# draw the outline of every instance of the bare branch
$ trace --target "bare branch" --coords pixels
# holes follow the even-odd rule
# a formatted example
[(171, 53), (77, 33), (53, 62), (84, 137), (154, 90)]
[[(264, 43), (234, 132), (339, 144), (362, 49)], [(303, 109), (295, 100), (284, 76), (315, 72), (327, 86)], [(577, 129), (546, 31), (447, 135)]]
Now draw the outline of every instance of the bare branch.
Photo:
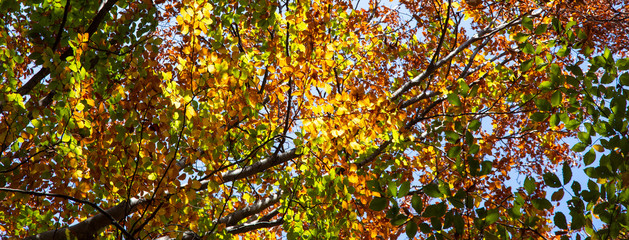
[[(301, 156), (301, 154), (297, 154), (295, 149), (291, 149), (290, 151), (276, 155), (277, 156), (272, 156), (239, 169), (227, 171), (222, 176), (223, 182), (230, 182), (238, 179), (245, 178), (252, 175), (259, 173), (267, 169)], [(209, 181), (210, 180), (206, 180), (201, 183), (203, 184), (202, 189), (204, 189)]]
[[(29, 191), (25, 190), (8, 188), (0, 187), (0, 191), (12, 192), (36, 196), (56, 197), (65, 199), (84, 204), (88, 205), (94, 208), (111, 222), (102, 227), (112, 224), (119, 230), (128, 238), (131, 239), (133, 238), (130, 233), (125, 230), (118, 222), (118, 220), (107, 211), (104, 210), (96, 204), (92, 202), (75, 198), (71, 196), (60, 194), (55, 194), (39, 192)], [(82, 233), (80, 232), (76, 235), (83, 234), (89, 234), (86, 236), (95, 235), (88, 232)]]
[(109, 215), (117, 221), (121, 220), (129, 214), (136, 211), (137, 207), (148, 202), (144, 199), (132, 199), (128, 201), (124, 201), (113, 207), (104, 211), (106, 213), (100, 213), (83, 221), (71, 226), (59, 229), (52, 230), (25, 238), (25, 240), (70, 240), (66, 238), (65, 230), (69, 230), (72, 234), (79, 239), (92, 239), (101, 231), (106, 227), (112, 224), (112, 220), (106, 215)]
[(273, 227), (278, 226), (284, 223), (284, 219), (277, 219), (279, 220), (271, 221), (254, 221), (250, 223), (247, 223), (232, 227), (230, 227), (226, 228), (227, 232), (231, 233), (232, 234), (244, 233), (249, 231), (256, 230), (262, 228), (269, 228)]
[[(106, 214), (110, 214), (114, 220), (119, 221), (136, 210), (139, 205), (147, 203), (146, 199), (139, 200), (134, 198), (127, 205), (127, 201), (121, 203), (97, 215), (77, 224), (66, 228), (76, 233), (80, 233), (85, 232), (86, 236), (92, 236), (113, 222)], [(232, 181), (250, 176), (282, 163), (301, 156), (301, 154), (296, 154), (296, 150), (294, 149), (288, 152), (280, 154), (274, 157), (270, 157), (240, 169), (229, 171), (223, 174), (223, 183)], [(241, 220), (245, 218), (256, 214), (279, 201), (281, 193), (277, 193), (267, 198), (262, 199), (242, 209), (236, 211), (220, 219), (218, 223), (225, 223), (228, 227), (236, 224)], [(59, 235), (64, 232), (60, 229), (44, 232), (26, 239), (65, 239), (65, 234)], [(201, 188), (196, 191), (206, 190), (209, 180), (203, 180)]]
[(221, 218), (217, 221), (219, 224), (223, 223), (227, 226), (233, 226), (237, 224), (240, 220), (258, 213), (279, 201), (282, 193), (278, 192), (268, 197), (259, 200), (248, 206), (238, 210)]

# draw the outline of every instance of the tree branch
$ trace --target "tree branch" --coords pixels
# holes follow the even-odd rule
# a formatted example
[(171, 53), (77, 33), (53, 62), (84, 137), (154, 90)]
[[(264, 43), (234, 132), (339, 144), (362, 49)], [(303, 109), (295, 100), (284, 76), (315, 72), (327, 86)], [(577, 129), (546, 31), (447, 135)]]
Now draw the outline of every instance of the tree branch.
[[(488, 28), (480, 31), (471, 38), (449, 53), (449, 54), (438, 61), (433, 65), (432, 64), (423, 72), (419, 75), (415, 77), (409, 82), (403, 85), (397, 90), (393, 93), (391, 99), (398, 99), (401, 95), (409, 90), (431, 75), (440, 67), (472, 44), (480, 40), (484, 39), (493, 35), (498, 32), (507, 28), (518, 24), (522, 22), (522, 16), (494, 28)], [(540, 15), (541, 11), (538, 9), (528, 17), (532, 17)]]
[(279, 202), (282, 192), (280, 191), (268, 197), (258, 200), (252, 204), (227, 215), (221, 218), (217, 221), (218, 225), (223, 223), (227, 226), (233, 226), (237, 224), (240, 220), (258, 213), (272, 205)]
[[(34, 88), (47, 76), (51, 73), (50, 69), (46, 67), (43, 67), (25, 83), (21, 87), (16, 90), (16, 92), (23, 96), (29, 94), (33, 88)], [(99, 10), (97, 14), (93, 19), (86, 32), (91, 36), (98, 28), (100, 24), (116, 2), (118, 0), (107, 0), (102, 6)], [(44, 98), (39, 101), (39, 106), (46, 106), (52, 103), (52, 99), (57, 92), (53, 90)], [(72, 48), (68, 48), (61, 54), (60, 59), (65, 61), (65, 59), (73, 54)], [(9, 146), (11, 142), (0, 144), (0, 148), (3, 152)], [(69, 3), (66, 3), (66, 11), (68, 11)], [(3, 109), (4, 106), (0, 102), (0, 109)], [(27, 114), (32, 117), (32, 113)], [(58, 38), (60, 35), (58, 33)]]
[[(26, 95), (46, 77), (50, 72), (50, 68), (42, 67), (37, 73), (16, 91), (18, 93), (21, 95)], [(96, 16), (93, 19), (86, 32), (91, 36), (98, 28), (100, 24), (116, 2), (118, 0), (108, 0), (98, 12)], [(68, 47), (62, 54), (60, 59), (63, 60), (72, 55), (72, 49)]]
[[(129, 203), (125, 201), (97, 215), (75, 225), (68, 227), (72, 232), (77, 233), (86, 232), (87, 236), (92, 236), (99, 232), (103, 228), (113, 222), (106, 214), (110, 215), (117, 221), (119, 221), (136, 210), (139, 205), (147, 203), (148, 199), (137, 199), (133, 198)], [(291, 151), (277, 155), (274, 157), (270, 157), (243, 168), (229, 171), (223, 174), (223, 183), (233, 181), (253, 175), (272, 167), (298, 157), (302, 154), (297, 154), (294, 148)], [(227, 215), (219, 219), (219, 223), (226, 223), (227, 226), (233, 226), (243, 219), (256, 214), (279, 201), (281, 192), (255, 202), (251, 205)], [(61, 234), (60, 229), (56, 229), (25, 238), (29, 240), (52, 239), (65, 239), (65, 234)], [(201, 187), (196, 191), (206, 190), (210, 180), (204, 180)]]
[[(74, 197), (66, 195), (60, 194), (55, 194), (39, 192), (29, 191), (25, 190), (8, 188), (0, 187), (0, 191), (12, 192), (36, 196), (55, 197), (61, 198), (84, 204), (88, 205), (92, 207), (101, 213), (105, 219), (103, 220), (108, 220), (119, 230), (129, 239), (133, 239), (130, 233), (125, 230), (118, 222), (118, 220), (107, 211), (104, 210), (94, 203), (89, 201), (78, 199)], [(95, 234), (89, 234), (92, 233), (88, 231), (80, 232), (76, 232), (72, 231), (79, 236), (92, 236)], [(91, 229), (100, 229), (100, 224), (96, 224), (98, 225), (93, 225)], [(109, 223), (102, 226), (103, 227), (109, 225)]]
[(137, 207), (147, 202), (145, 199), (132, 199), (131, 200), (123, 202), (109, 209), (105, 210), (105, 213), (100, 213), (83, 221), (71, 226), (59, 229), (52, 230), (25, 238), (25, 240), (71, 240), (66, 238), (65, 230), (69, 230), (72, 234), (79, 239), (93, 239), (102, 230), (106, 227), (112, 224), (112, 220), (108, 218), (105, 214), (111, 215), (117, 222), (129, 214), (135, 211)]
[(249, 231), (256, 230), (262, 228), (269, 228), (273, 227), (278, 226), (284, 223), (284, 219), (277, 219), (279, 220), (271, 221), (257, 221), (257, 220), (250, 223), (240, 224), (241, 225), (226, 228), (227, 232), (231, 233), (232, 234), (244, 233)]
[[(261, 172), (267, 169), (301, 156), (301, 154), (297, 154), (296, 149), (292, 149), (287, 152), (272, 156), (239, 169), (233, 170), (228, 171), (222, 174), (222, 178), (224, 183), (233, 181), (238, 179), (245, 178), (250, 176)], [(202, 189), (206, 186), (209, 181), (210, 180), (206, 180), (201, 183), (203, 184)]]

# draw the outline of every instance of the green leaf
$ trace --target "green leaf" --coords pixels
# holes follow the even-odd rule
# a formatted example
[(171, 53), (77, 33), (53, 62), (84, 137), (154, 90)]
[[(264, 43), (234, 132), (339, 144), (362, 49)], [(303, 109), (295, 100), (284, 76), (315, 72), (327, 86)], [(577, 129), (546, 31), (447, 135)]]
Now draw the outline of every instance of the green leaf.
[[(577, 152), (581, 152), (585, 151), (586, 147), (586, 144), (582, 143), (576, 143), (571, 149), (572, 151)], [(586, 165), (590, 165), (588, 164), (586, 163)]]
[(591, 138), (589, 133), (587, 132), (579, 132), (577, 135), (578, 138), (582, 143), (587, 144), (591, 144)]
[(581, 186), (579, 182), (576, 181), (575, 180), (571, 186), (571, 190), (572, 189), (574, 193), (579, 194), (581, 191)]
[(405, 231), (407, 236), (409, 239), (413, 239), (415, 236), (417, 232), (418, 228), (417, 224), (413, 221), (409, 221), (406, 226), (406, 227)]
[(533, 194), (534, 190), (535, 190), (536, 186), (535, 182), (532, 177), (526, 177), (525, 181), (524, 182), (524, 187), (527, 193), (529, 194)]
[(553, 85), (552, 82), (548, 81), (544, 81), (540, 83), (538, 87), (541, 89), (550, 89), (552, 86)]
[(424, 186), (423, 191), (426, 194), (431, 197), (435, 198), (439, 198), (443, 196), (443, 195), (439, 190), (439, 188), (437, 184), (435, 183), (431, 183), (429, 184)]
[(516, 42), (521, 43), (526, 42), (528, 39), (529, 35), (527, 34), (521, 33), (517, 33), (513, 38)]
[(473, 120), (469, 123), (468, 128), (471, 131), (477, 131), (481, 126), (481, 122), (478, 120), (475, 119)]
[(562, 48), (558, 50), (557, 55), (557, 56), (561, 57), (565, 57), (565, 56), (569, 55), (570, 51), (570, 48), (567, 46), (563, 46)]
[(493, 209), (489, 211), (488, 211), (487, 215), (485, 219), (486, 222), (489, 226), (497, 221), (498, 221), (500, 215), (497, 209)]
[[(596, 157), (596, 153), (595, 155), (594, 149), (589, 149), (591, 150), (586, 153), (585, 154), (583, 158), (585, 166), (587, 166), (594, 162), (594, 161)], [(584, 146), (582, 151), (586, 149), (585, 148)]]
[(398, 205), (397, 207), (397, 202), (394, 201), (392, 206), (391, 207), (386, 213), (386, 217), (392, 220), (399, 215), (399, 213), (400, 209)]
[(527, 42), (523, 44), (518, 45), (523, 53), (528, 54), (535, 54), (535, 49), (531, 43)]
[(470, 89), (469, 85), (466, 83), (464, 79), (460, 78), (458, 81), (459, 85), (459, 91), (462, 95), (467, 96), (468, 93)]
[(598, 186), (594, 181), (590, 180), (588, 180), (587, 186), (588, 184), (588, 189), (592, 192), (597, 192), (599, 191), (599, 187)]
[(459, 214), (458, 213), (453, 216), (453, 224), (456, 232), (459, 233), (463, 233), (465, 225), (465, 223), (463, 217)]
[(423, 202), (421, 198), (417, 195), (413, 195), (411, 201), (411, 205), (415, 211), (419, 214), (421, 214), (423, 210)]
[(371, 201), (369, 208), (372, 210), (377, 211), (381, 211), (385, 209), (388, 205), (389, 201), (387, 198), (377, 197)]
[(431, 217), (430, 220), (431, 224), (433, 229), (437, 230), (441, 230), (442, 226), (440, 218), (435, 217)]
[(462, 104), (458, 95), (459, 94), (451, 93), (447, 95), (447, 99), (450, 104), (454, 106), (461, 106)]
[(552, 207), (552, 205), (549, 200), (548, 200), (544, 198), (539, 198), (531, 200), (532, 204), (536, 209), (540, 210), (551, 209)]
[(608, 73), (610, 72), (605, 72), (601, 78), (601, 82), (602, 84), (606, 84), (613, 83), (611, 82), (615, 79), (614, 78), (613, 76)]
[(523, 17), (522, 21), (522, 25), (526, 28), (530, 30), (534, 30), (533, 23), (533, 22), (530, 17), (524, 16), (526, 17)]
[(397, 226), (399, 226), (405, 223), (408, 218), (407, 216), (403, 214), (399, 214), (392, 219), (391, 220), (392, 225)]
[(555, 91), (551, 97), (551, 105), (554, 107), (560, 106), (562, 98), (562, 94), (561, 91)]
[(447, 196), (450, 196), (451, 194), (451, 192), (450, 187), (448, 183), (444, 181), (439, 181), (439, 191)]
[(397, 197), (397, 186), (395, 182), (391, 181), (390, 183), (389, 181), (388, 188), (389, 191), (393, 197)]
[(465, 190), (463, 189), (459, 189), (456, 194), (452, 197), (449, 197), (448, 200), (455, 208), (463, 208), (464, 206), (464, 201), (466, 194)]
[(541, 122), (545, 120), (547, 118), (548, 114), (541, 112), (536, 112), (532, 114), (531, 115), (531, 119), (536, 122)]
[(451, 131), (445, 131), (446, 138), (449, 139), (447, 140), (453, 143), (457, 141), (456, 140), (460, 139), (460, 135), (458, 133)]
[(549, 123), (553, 126), (558, 126), (560, 122), (560, 118), (559, 118), (558, 114), (555, 114), (551, 115), (549, 119)]
[(622, 85), (626, 86), (629, 86), (629, 73), (624, 73), (619, 76), (619, 81)]
[(535, 34), (538, 35), (544, 34), (546, 32), (548, 25), (546, 24), (541, 24), (537, 26), (535, 30)]
[(566, 219), (565, 215), (561, 212), (557, 212), (554, 217), (554, 222), (556, 226), (562, 229), (563, 229), (567, 230), (568, 228)]
[(521, 72), (525, 72), (530, 69), (533, 65), (533, 61), (531, 58), (530, 60), (524, 61), (520, 66), (520, 70)]
[(382, 193), (382, 190), (380, 184), (377, 180), (369, 180), (371, 181), (367, 181), (366, 186), (367, 184), (367, 189), (371, 190), (372, 191)]
[(420, 222), (419, 227), (422, 232), (423, 233), (427, 234), (432, 232), (432, 228), (427, 224), (425, 223), (421, 223)]
[(550, 111), (551, 109), (551, 104), (545, 99), (537, 99), (536, 98), (535, 103), (539, 110), (544, 111)]
[(474, 206), (474, 197), (471, 195), (467, 195), (465, 201), (465, 206), (468, 208), (473, 208)]
[(556, 188), (561, 186), (562, 185), (560, 180), (559, 179), (556, 174), (550, 172), (546, 172), (543, 176), (544, 181), (548, 186)]
[(448, 150), (447, 155), (450, 158), (455, 158), (460, 157), (461, 149), (461, 147), (459, 146), (453, 146)]
[(625, 58), (621, 59), (620, 58), (617, 62), (616, 60), (616, 65), (619, 71), (629, 70), (629, 58)]
[(572, 222), (570, 228), (573, 230), (581, 229), (585, 224), (585, 216), (582, 214), (571, 214), (572, 218)]
[(446, 206), (443, 202), (436, 204), (427, 206), (422, 216), (427, 218), (434, 217), (442, 217), (446, 212)]
[(406, 196), (410, 189), (410, 182), (403, 182), (400, 186), (398, 192), (398, 196), (401, 197)]
[(571, 180), (572, 175), (572, 171), (570, 165), (566, 162), (565, 161), (562, 167), (563, 183), (566, 184)]

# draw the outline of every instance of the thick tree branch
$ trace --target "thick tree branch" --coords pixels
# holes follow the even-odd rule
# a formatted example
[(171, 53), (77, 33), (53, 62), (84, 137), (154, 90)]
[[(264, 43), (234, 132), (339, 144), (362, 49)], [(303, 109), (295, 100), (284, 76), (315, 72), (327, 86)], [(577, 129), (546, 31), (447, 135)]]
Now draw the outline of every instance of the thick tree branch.
[(0, 191), (12, 192), (36, 196), (54, 197), (61, 198), (88, 205), (94, 208), (107, 218), (114, 226), (124, 234), (127, 238), (132, 239), (132, 235), (128, 232), (119, 224), (117, 219), (108, 212), (104, 210), (96, 204), (92, 202), (76, 198), (71, 196), (60, 194), (55, 194), (39, 192), (29, 191), (25, 190), (8, 188), (0, 187)]
[[(281, 196), (281, 191), (268, 197), (259, 200), (248, 206), (219, 219), (217, 224), (226, 224), (227, 228), (226, 229), (228, 233), (235, 234), (242, 233), (262, 228), (268, 228), (280, 225), (284, 222), (283, 219), (278, 219), (273, 221), (269, 221), (271, 218), (279, 213), (278, 208), (257, 220), (237, 225), (236, 224), (243, 219), (258, 213), (278, 202)], [(166, 236), (156, 238), (159, 240), (184, 239), (188, 240), (201, 239), (201, 237), (195, 233), (187, 230), (180, 238), (173, 238)]]
[[(253, 175), (272, 167), (298, 157), (302, 154), (297, 154), (295, 149), (290, 151), (270, 157), (240, 169), (229, 171), (223, 174), (223, 183), (233, 181)], [(226, 223), (227, 226), (233, 226), (243, 219), (256, 214), (279, 201), (281, 193), (277, 193), (266, 198), (259, 200), (251, 205), (227, 215), (218, 220), (219, 223)], [(82, 222), (67, 228), (74, 232), (85, 232), (88, 237), (96, 234), (106, 226), (113, 223), (103, 212)], [(134, 198), (128, 203), (126, 201), (104, 211), (110, 215), (117, 221), (119, 221), (136, 210), (138, 206), (148, 202), (146, 199), (138, 200)], [(26, 239), (55, 239), (65, 239), (65, 234), (60, 235), (66, 228), (45, 232)], [(203, 180), (201, 188), (197, 189), (199, 191), (207, 189), (208, 180)]]
[[(239, 169), (227, 171), (222, 176), (223, 182), (230, 182), (238, 179), (245, 178), (250, 176), (264, 171), (265, 170), (298, 157), (302, 155), (296, 153), (296, 149), (292, 149), (287, 152), (275, 155), (249, 165)], [(205, 186), (209, 181), (207, 180), (202, 182)]]
[(243, 219), (258, 213), (262, 211), (272, 205), (279, 202), (282, 192), (278, 192), (268, 197), (259, 200), (248, 206), (238, 210), (225, 216), (216, 221), (220, 224), (226, 224), (226, 226), (233, 226)]
[(279, 220), (269, 221), (257, 221), (257, 220), (250, 223), (241, 224), (236, 226), (226, 228), (227, 232), (231, 233), (232, 234), (244, 233), (250, 231), (256, 230), (262, 228), (269, 228), (273, 227), (278, 226), (284, 223), (284, 219), (277, 219)]
[(56, 50), (61, 40), (62, 36), (63, 30), (66, 24), (68, 13), (69, 15), (71, 5), (70, 2), (70, 0), (66, 0), (66, 3), (64, 9), (64, 13), (61, 24), (58, 29), (54, 44), (53, 43), (52, 50), (54, 51)]
[(124, 201), (113, 207), (104, 211), (105, 212), (96, 215), (74, 225), (59, 229), (52, 230), (25, 238), (25, 240), (71, 240), (66, 238), (65, 230), (69, 230), (77, 239), (94, 239), (96, 235), (113, 222), (107, 215), (111, 216), (116, 221), (120, 221), (129, 214), (137, 210), (137, 207), (148, 202), (147, 200), (141, 199), (132, 199), (128, 201)]

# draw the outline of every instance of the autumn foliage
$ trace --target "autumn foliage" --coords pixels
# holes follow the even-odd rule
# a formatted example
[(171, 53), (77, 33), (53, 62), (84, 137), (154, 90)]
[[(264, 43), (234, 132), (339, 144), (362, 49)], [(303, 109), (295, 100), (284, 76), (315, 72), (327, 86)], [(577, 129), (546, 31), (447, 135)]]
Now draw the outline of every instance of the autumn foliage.
[[(555, 239), (572, 237), (627, 238), (629, 193), (621, 189), (629, 186), (629, 175), (623, 162), (629, 149), (625, 113), (629, 80), (627, 57), (629, 42), (629, 7), (625, 1), (438, 0), (432, 1), (256, 1), (154, 0), (132, 1), (11, 0), (0, 3), (0, 195), (0, 236), (35, 239), (154, 239), (162, 237), (176, 239), (259, 238), (364, 239), (412, 238), (423, 239)], [(576, 168), (594, 163), (600, 165), (590, 169), (587, 194), (571, 177)], [(558, 211), (558, 206), (569, 206), (569, 215)]]

